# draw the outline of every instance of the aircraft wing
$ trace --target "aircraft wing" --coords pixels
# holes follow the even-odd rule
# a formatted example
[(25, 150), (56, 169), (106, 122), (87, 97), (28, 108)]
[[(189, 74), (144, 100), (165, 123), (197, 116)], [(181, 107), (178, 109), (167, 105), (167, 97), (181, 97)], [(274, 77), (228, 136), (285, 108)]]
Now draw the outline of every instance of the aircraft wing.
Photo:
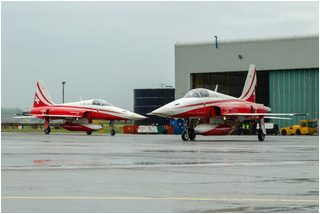
[(36, 112), (30, 113), (32, 112), (25, 113), (21, 115), (18, 115), (20, 116), (16, 118), (25, 118), (29, 117), (34, 118), (40, 118), (49, 117), (53, 119), (75, 118), (80, 118), (85, 117), (85, 113), (93, 110), (84, 109), (72, 108), (52, 108), (54, 109), (49, 109), (49, 114), (48, 114), (45, 112)]
[(58, 115), (50, 114), (48, 115), (44, 114), (46, 115), (40, 114), (36, 114), (38, 115), (33, 114), (35, 115), (32, 115), (32, 117), (49, 117), (64, 118), (80, 118), (84, 116), (74, 115)]
[(222, 115), (225, 116), (264, 116), (266, 117), (271, 116), (269, 117), (276, 116), (301, 116), (308, 115), (308, 113), (226, 113)]
[(34, 115), (26, 115), (14, 117), (15, 118), (22, 119), (35, 118), (48, 117), (60, 119), (63, 118), (80, 118), (84, 116), (67, 115), (52, 115), (48, 114), (50, 115), (36, 114), (32, 114)]
[(271, 117), (267, 116), (263, 118), (270, 119), (274, 119), (287, 120), (293, 120), (293, 118), (277, 117)]
[(32, 118), (37, 118), (35, 116), (29, 115), (23, 115), (14, 117), (13, 118), (23, 119)]
[(225, 113), (227, 114), (223, 114), (223, 116), (240, 116), (252, 118), (257, 117), (264, 117), (266, 119), (274, 119), (287, 120), (291, 120), (294, 118), (281, 117), (284, 116), (300, 116), (309, 115), (306, 113)]
[(300, 116), (309, 115), (306, 113), (225, 113), (227, 114), (223, 114), (223, 116), (235, 116), (252, 117), (263, 117), (267, 119), (277, 119), (288, 120), (292, 120), (292, 118), (281, 117), (284, 116)]

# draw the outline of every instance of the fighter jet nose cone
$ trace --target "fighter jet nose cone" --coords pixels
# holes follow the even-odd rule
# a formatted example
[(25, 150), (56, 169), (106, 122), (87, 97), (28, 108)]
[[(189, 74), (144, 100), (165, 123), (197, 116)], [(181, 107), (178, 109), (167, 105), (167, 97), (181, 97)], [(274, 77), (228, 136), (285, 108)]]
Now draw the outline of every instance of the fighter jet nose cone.
[(146, 117), (135, 113), (132, 113), (131, 117), (133, 121), (134, 120), (139, 120), (146, 119)]
[(163, 106), (151, 112), (150, 114), (155, 115), (166, 117), (168, 117), (170, 114), (170, 110), (167, 106)]

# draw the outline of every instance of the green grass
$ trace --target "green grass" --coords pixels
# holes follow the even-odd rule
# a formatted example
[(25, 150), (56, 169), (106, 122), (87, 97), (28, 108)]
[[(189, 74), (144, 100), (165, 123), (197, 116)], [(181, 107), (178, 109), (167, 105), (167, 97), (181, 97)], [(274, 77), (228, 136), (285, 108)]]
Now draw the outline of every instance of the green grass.
[[(4, 130), (2, 127), (1, 132), (12, 132), (31, 133), (42, 133), (44, 132), (43, 129), (36, 129), (30, 126), (26, 126), (22, 129), (19, 129), (10, 127), (5, 129)], [(62, 128), (60, 129), (55, 129), (53, 125), (50, 125), (51, 129), (51, 133), (86, 133), (82, 131), (69, 131)], [(123, 126), (130, 125), (134, 125), (131, 123), (118, 123), (114, 125), (114, 128), (116, 132), (116, 134), (123, 134)], [(110, 128), (109, 123), (104, 121), (103, 123), (102, 121), (103, 127), (103, 131), (97, 131), (93, 133), (100, 134), (110, 134), (111, 126)], [(100, 125), (100, 121), (98, 121), (99, 123)]]

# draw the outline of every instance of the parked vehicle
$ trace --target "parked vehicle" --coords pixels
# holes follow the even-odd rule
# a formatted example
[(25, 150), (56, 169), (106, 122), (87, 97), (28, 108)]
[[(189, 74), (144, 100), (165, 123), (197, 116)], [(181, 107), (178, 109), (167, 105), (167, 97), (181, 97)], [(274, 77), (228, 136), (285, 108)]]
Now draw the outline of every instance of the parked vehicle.
[[(275, 135), (279, 134), (279, 129), (278, 124), (270, 123), (265, 123), (266, 131), (268, 135)], [(258, 131), (260, 127), (259, 128), (259, 124), (257, 124), (257, 129), (256, 127), (257, 131)]]
[(303, 134), (310, 135), (314, 133), (318, 133), (317, 129), (318, 123), (318, 121), (314, 120), (301, 120), (300, 123), (300, 125), (293, 125), (295, 126), (281, 128), (280, 133), (283, 135), (291, 134), (292, 135), (299, 135)]

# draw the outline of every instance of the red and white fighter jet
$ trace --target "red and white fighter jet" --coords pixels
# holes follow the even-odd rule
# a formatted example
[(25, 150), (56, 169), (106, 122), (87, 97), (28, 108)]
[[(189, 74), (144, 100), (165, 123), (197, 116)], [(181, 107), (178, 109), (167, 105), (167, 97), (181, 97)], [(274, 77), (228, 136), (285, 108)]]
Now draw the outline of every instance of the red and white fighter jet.
[[(256, 66), (254, 65), (250, 65), (245, 84), (241, 96), (238, 98), (219, 93), (217, 91), (217, 86), (214, 92), (207, 89), (199, 88), (191, 90), (182, 98), (165, 105), (149, 113), (151, 115), (156, 115), (171, 118), (182, 118), (185, 122), (185, 129), (182, 134), (182, 138), (184, 141), (196, 139), (196, 134), (205, 135), (229, 135), (235, 128), (236, 123), (246, 120), (256, 120), (259, 124), (258, 138), (261, 142), (265, 139), (266, 131), (264, 122), (264, 118), (276, 118), (271, 116), (292, 116), (307, 115), (305, 114), (280, 114), (271, 113), (271, 108), (263, 105), (255, 103), (255, 86), (257, 85)], [(204, 119), (204, 123), (197, 125), (196, 124), (199, 119)], [(291, 119), (289, 118), (277, 118), (279, 119)]]
[(45, 120), (44, 123), (44, 133), (49, 134), (51, 130), (49, 125), (49, 121), (57, 119), (63, 119), (64, 123), (60, 126), (70, 131), (85, 131), (89, 135), (94, 131), (102, 130), (102, 125), (92, 123), (93, 120), (110, 120), (110, 125), (112, 128), (110, 132), (111, 136), (115, 134), (114, 125), (114, 120), (139, 120), (144, 119), (147, 117), (113, 106), (108, 102), (104, 100), (98, 99), (87, 100), (83, 100), (76, 102), (60, 104), (54, 104), (43, 80), (39, 80), (37, 83), (37, 88), (35, 94), (34, 100), (34, 104), (32, 109), (28, 111), (24, 111), (23, 114), (24, 115), (40, 118)]

